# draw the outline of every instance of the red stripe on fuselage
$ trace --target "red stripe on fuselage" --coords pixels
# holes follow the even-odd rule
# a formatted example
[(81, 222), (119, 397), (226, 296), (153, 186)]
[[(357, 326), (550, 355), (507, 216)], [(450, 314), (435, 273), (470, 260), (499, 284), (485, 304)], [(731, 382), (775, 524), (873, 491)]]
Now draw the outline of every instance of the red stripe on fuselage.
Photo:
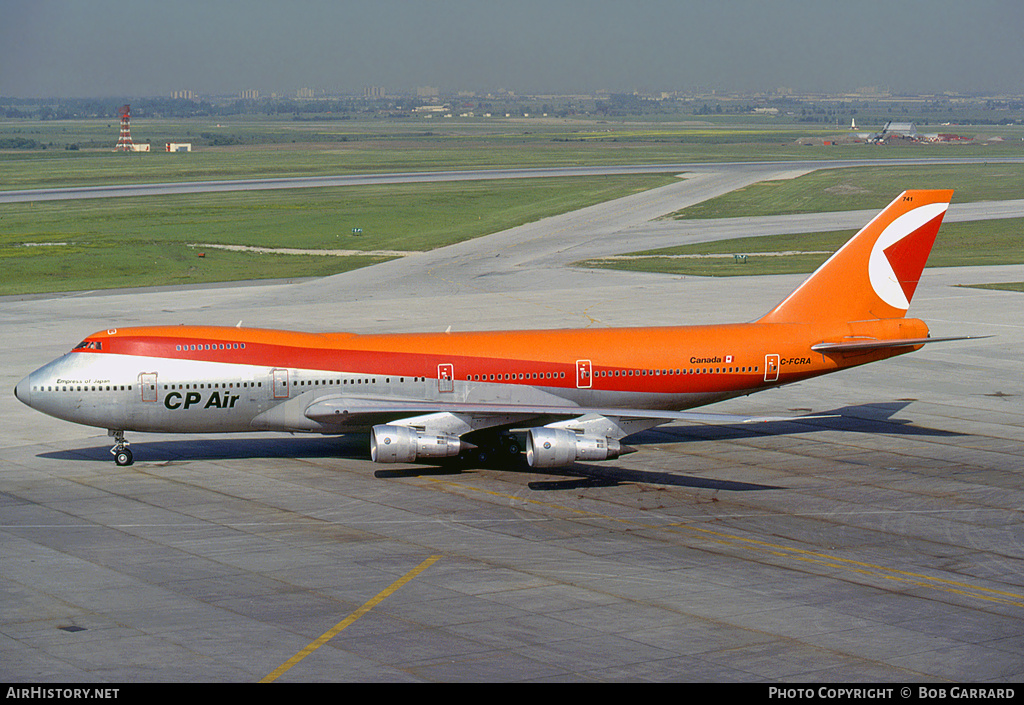
[[(592, 378), (588, 381), (591, 388), (618, 391), (694, 393), (748, 389), (763, 381), (763, 362), (753, 355), (734, 354), (732, 363), (690, 363), (682, 344), (689, 337), (684, 329), (660, 329), (663, 352), (654, 356), (638, 354), (632, 346), (623, 346), (618, 334), (613, 361), (608, 359), (611, 336), (621, 330), (528, 332), (398, 336), (394, 335), (317, 334), (228, 328), (184, 327), (159, 329), (130, 329), (98, 334), (86, 340), (100, 340), (102, 353), (343, 373), (437, 378), (439, 364), (452, 364), (455, 380), (551, 387), (577, 388), (576, 353), (565, 352), (560, 361), (445, 352), (449, 350), (514, 347), (524, 334), (533, 338), (532, 352), (552, 358), (567, 347), (593, 351), (579, 354), (579, 358), (592, 357)], [(420, 343), (420, 351), (388, 349), (410, 347), (410, 339)], [(566, 333), (579, 333), (571, 346), (566, 346)], [(699, 358), (714, 357), (703, 344)], [(649, 335), (652, 328), (632, 332)], [(665, 354), (665, 348), (675, 348), (675, 353)]]

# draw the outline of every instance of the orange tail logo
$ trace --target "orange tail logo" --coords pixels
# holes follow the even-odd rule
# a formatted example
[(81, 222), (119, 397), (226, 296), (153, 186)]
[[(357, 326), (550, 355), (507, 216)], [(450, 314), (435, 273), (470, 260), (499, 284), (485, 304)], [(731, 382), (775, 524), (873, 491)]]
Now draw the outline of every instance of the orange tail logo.
[(903, 317), (907, 311), (952, 195), (953, 190), (907, 190), (898, 197), (820, 267), (795, 292), (759, 321), (769, 323), (832, 322)]

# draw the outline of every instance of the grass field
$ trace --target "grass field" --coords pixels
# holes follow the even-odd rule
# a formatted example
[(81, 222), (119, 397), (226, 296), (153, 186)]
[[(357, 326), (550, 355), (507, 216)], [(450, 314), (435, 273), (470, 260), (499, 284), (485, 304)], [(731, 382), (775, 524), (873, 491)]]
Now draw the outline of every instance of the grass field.
[(202, 259), (191, 243), (211, 243), (281, 248), (420, 251), (440, 247), (672, 182), (674, 177), (639, 175), (635, 176), (520, 180), (310, 189), (8, 204), (0, 212), (0, 266), (4, 270), (0, 294), (6, 294), (253, 279), (330, 275), (382, 260), (381, 256), (291, 256), (206, 250)]
[[(698, 276), (746, 276), (780, 274), (810, 273), (855, 234), (855, 229), (829, 232), (756, 237), (726, 240), (634, 253), (637, 259), (591, 260), (580, 262), (578, 266)], [(928, 261), (930, 267), (1024, 264), (1024, 219), (997, 220), (943, 224)], [(746, 263), (737, 263), (735, 254), (747, 254)], [(756, 253), (788, 253), (781, 256), (760, 255)], [(720, 257), (703, 257), (706, 255), (724, 255)]]
[(111, 288), (177, 285), (270, 278), (279, 279), (326, 276), (378, 263), (388, 258), (369, 256), (335, 257), (280, 255), (206, 250), (204, 258), (198, 259), (197, 250), (181, 243), (165, 244), (128, 241), (115, 246), (99, 243), (94, 246), (51, 247), (52, 253), (40, 254), (35, 247), (13, 255), (7, 254), (0, 259), (5, 275), (0, 291), (6, 295), (64, 291), (86, 291)]
[(951, 188), (955, 190), (953, 203), (1024, 198), (1024, 164), (967, 164), (963, 165), (933, 165), (925, 167), (883, 166), (822, 170), (789, 180), (757, 183), (677, 212), (673, 217), (683, 219), (762, 216), (864, 209), (882, 209), (904, 190), (914, 188), (932, 189)]
[[(975, 164), (967, 165), (934, 165), (923, 167), (864, 167), (818, 171), (792, 180), (757, 183), (673, 214), (677, 219), (698, 218), (747, 217), (883, 208), (905, 188), (955, 188), (954, 203), (1024, 198), (1024, 164)], [(743, 276), (773, 274), (810, 273), (854, 234), (853, 230), (719, 241), (653, 251), (632, 253), (633, 259), (581, 261), (580, 266), (701, 276)], [(1024, 219), (999, 220), (944, 224), (928, 262), (929, 266), (961, 266), (1024, 263)], [(733, 255), (749, 253), (744, 263), (738, 262)], [(786, 256), (751, 254), (787, 252)], [(726, 255), (722, 257), (707, 257), (703, 255)]]
[[(380, 261), (379, 250), (424, 251), (671, 182), (672, 176), (637, 176), (382, 186), (13, 204), (0, 208), (0, 294), (325, 275)], [(197, 141), (197, 152), (114, 154), (119, 125), (113, 120), (0, 121), (0, 138), (29, 138), (47, 149), (0, 151), (0, 190), (95, 185), (456, 169), (733, 161), (1021, 155), (1022, 127), (1001, 127), (1007, 142), (985, 145), (797, 146), (797, 137), (833, 135), (837, 129), (747, 115), (673, 120), (619, 119), (397, 120), (375, 119), (306, 121), (242, 118), (220, 123), (207, 119), (134, 121), (133, 137), (160, 149), (165, 141)], [(678, 217), (713, 217), (882, 207), (905, 187), (954, 187), (957, 201), (1020, 197), (1024, 192), (1024, 166), (980, 165), (976, 167), (884, 167), (817, 172), (795, 180), (758, 184), (687, 210)], [(811, 271), (819, 257), (751, 260), (745, 266), (726, 261), (700, 261), (701, 273), (752, 274), (767, 266), (774, 271)], [(193, 243), (363, 251), (366, 255), (339, 257), (262, 254), (208, 250), (200, 259)], [(1016, 258), (1021, 246), (1006, 233), (994, 235), (991, 250), (979, 255), (979, 242), (951, 254), (960, 260)], [(681, 272), (682, 261), (654, 259), (607, 266)], [(830, 245), (801, 245), (787, 249), (833, 249), (832, 233), (821, 235)], [(234, 146), (206, 147), (213, 140)]]
[(1024, 294), (1024, 282), (1006, 282), (1002, 283), (996, 283), (984, 284), (970, 285), (970, 288), (987, 289), (993, 290), (1023, 292)]
[[(115, 120), (44, 121), (0, 121), (0, 138), (23, 138), (50, 146), (45, 149), (0, 151), (0, 190), (11, 189), (173, 181), (481, 168), (768, 160), (935, 157), (958, 156), (1019, 156), (1023, 128), (1012, 127), (1016, 141), (984, 145), (893, 145), (882, 148), (864, 143), (830, 147), (796, 145), (797, 137), (828, 137), (838, 132), (834, 127), (793, 123), (751, 116), (726, 119), (707, 116), (700, 119), (674, 121), (539, 119), (450, 120), (436, 119), (306, 121), (241, 119), (220, 123), (208, 119), (178, 120), (136, 120), (132, 128), (135, 141), (150, 141), (157, 151), (168, 141), (197, 141), (197, 151), (189, 153), (113, 153), (120, 127)], [(205, 147), (203, 135), (234, 142), (235, 146)], [(69, 145), (87, 145), (71, 152)]]

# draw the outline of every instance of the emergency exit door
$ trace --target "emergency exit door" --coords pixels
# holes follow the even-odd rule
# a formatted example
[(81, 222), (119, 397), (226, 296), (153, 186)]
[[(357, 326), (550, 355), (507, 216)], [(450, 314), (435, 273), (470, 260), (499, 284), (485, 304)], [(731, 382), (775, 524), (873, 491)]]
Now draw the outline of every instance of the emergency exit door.
[(592, 388), (592, 364), (590, 360), (576, 360), (576, 384), (577, 388)]
[(444, 393), (449, 393), (454, 391), (454, 369), (453, 364), (449, 363), (438, 364), (438, 391)]

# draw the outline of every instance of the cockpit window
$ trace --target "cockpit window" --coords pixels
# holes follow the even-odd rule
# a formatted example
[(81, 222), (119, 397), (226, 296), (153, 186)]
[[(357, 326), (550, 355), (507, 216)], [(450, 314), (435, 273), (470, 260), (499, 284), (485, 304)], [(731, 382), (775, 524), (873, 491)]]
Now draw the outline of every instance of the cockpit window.
[(99, 341), (90, 341), (86, 340), (81, 342), (72, 349), (75, 350), (102, 350), (102, 343)]

